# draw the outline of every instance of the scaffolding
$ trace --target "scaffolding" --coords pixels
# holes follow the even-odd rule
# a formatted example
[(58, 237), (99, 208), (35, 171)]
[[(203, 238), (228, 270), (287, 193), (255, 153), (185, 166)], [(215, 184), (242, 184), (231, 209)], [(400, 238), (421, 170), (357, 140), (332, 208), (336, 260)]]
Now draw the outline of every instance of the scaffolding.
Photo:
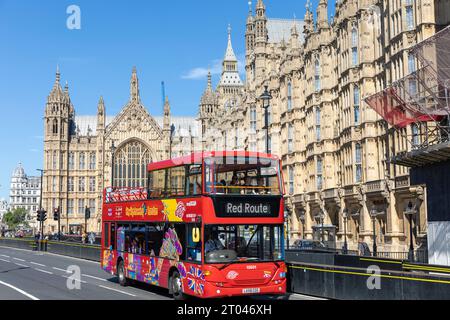
[[(410, 53), (418, 62), (419, 68), (414, 72), (394, 82), (382, 91), (365, 98), (365, 102), (373, 109), (386, 121), (408, 138), (413, 150), (424, 149), (437, 144), (448, 142), (450, 130), (449, 122), (450, 116), (450, 26), (411, 48)], [(402, 130), (408, 126), (415, 124), (415, 130)]]

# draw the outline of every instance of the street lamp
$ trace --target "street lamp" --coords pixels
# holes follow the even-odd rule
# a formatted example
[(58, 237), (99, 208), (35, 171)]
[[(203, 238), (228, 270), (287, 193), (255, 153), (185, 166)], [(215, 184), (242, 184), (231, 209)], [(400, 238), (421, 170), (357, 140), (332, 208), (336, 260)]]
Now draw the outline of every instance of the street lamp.
[(413, 231), (413, 227), (412, 225), (414, 216), (417, 212), (416, 208), (413, 205), (411, 201), (410, 201), (407, 208), (404, 213), (409, 219), (410, 229), (410, 246), (408, 256), (408, 260), (412, 262), (415, 260), (414, 253)]
[(269, 132), (268, 109), (270, 106), (270, 101), (271, 101), (273, 97), (272, 96), (268, 90), (268, 86), (267, 85), (265, 86), (265, 90), (263, 93), (259, 98), (262, 102), (262, 108), (264, 109), (265, 113), (265, 122), (266, 138), (266, 153), (269, 153)]
[(373, 227), (373, 256), (376, 257), (377, 255), (377, 246), (376, 227), (376, 220), (379, 213), (375, 207), (373, 207), (370, 213), (371, 219), (372, 217)]
[(348, 254), (348, 250), (347, 235), (347, 227), (348, 219), (349, 215), (348, 210), (346, 207), (343, 212), (344, 231), (344, 241), (343, 254)]
[(114, 169), (115, 157), (116, 147), (113, 139), (111, 147), (111, 181), (111, 189), (114, 190)]
[[(42, 206), (42, 202), (43, 194), (42, 195), (43, 189), (43, 180), (44, 170), (40, 169), (35, 169), (40, 172), (40, 186), (39, 211), (40, 212), (43, 210)], [(44, 222), (42, 221), (40, 221), (40, 229), (41, 233), (40, 238), (43, 239), (43, 226)]]

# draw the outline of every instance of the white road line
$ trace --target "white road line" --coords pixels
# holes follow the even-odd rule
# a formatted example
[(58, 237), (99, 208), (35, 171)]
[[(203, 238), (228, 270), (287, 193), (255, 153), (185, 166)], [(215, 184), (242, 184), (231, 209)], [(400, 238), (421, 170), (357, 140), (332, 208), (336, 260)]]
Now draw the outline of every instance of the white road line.
[(30, 264), (36, 265), (42, 267), (47, 267), (45, 265), (33, 262), (30, 262)]
[(7, 262), (8, 263), (12, 263), (8, 260), (2, 259), (0, 257), (0, 261)]
[(0, 255), (1, 256), (6, 258), (10, 258), (10, 256), (5, 255), (1, 254), (3, 255)]
[(25, 262), (25, 260), (13, 257), (13, 260), (22, 261), (20, 262)]
[(33, 300), (40, 300), (40, 299), (14, 286), (9, 284), (2, 281), (0, 281), (0, 285), (1, 284), (10, 288), (20, 293)]
[(29, 266), (23, 264), (17, 263), (13, 263), (16, 264), (18, 266), (26, 268), (29, 268)]
[(121, 293), (127, 295), (131, 296), (136, 297), (136, 295), (126, 292), (116, 289), (105, 286), (99, 285), (99, 287), (109, 290)]
[(79, 279), (72, 278), (69, 276), (65, 276), (63, 275), (62, 277), (67, 279), (71, 278), (69, 279), (85, 284), (87, 284), (87, 282), (82, 280), (77, 280)]
[(82, 274), (82, 276), (83, 276), (94, 279), (102, 281), (107, 282), (107, 280), (102, 278), (97, 277), (85, 274)]
[(53, 275), (53, 273), (49, 271), (44, 270), (37, 268), (34, 269), (34, 270), (44, 273)]
[(69, 273), (67, 270), (54, 267), (52, 269), (64, 272), (65, 273)]

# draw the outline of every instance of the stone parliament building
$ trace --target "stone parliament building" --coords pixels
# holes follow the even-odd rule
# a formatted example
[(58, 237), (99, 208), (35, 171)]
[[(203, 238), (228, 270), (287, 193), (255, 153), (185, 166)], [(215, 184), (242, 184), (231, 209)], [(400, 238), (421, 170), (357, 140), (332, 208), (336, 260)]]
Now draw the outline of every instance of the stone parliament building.
[[(101, 210), (103, 189), (112, 185), (119, 187), (134, 187), (145, 186), (147, 181), (146, 168), (149, 163), (169, 158), (171, 149), (174, 156), (193, 152), (198, 129), (198, 121), (193, 117), (171, 117), (169, 100), (166, 98), (163, 117), (152, 117), (140, 100), (139, 83), (136, 68), (133, 68), (130, 84), (130, 97), (128, 102), (116, 117), (107, 117), (104, 99), (99, 99), (96, 116), (78, 116), (71, 102), (68, 87), (62, 88), (60, 82), (60, 74), (57, 70), (55, 83), (47, 101), (44, 120), (45, 124), (43, 198), (43, 206), (48, 212), (48, 219), (45, 224), (45, 232), (57, 232), (57, 222), (53, 220), (53, 210), (59, 207), (61, 211), (61, 232), (81, 233), (84, 229), (85, 208), (90, 208), (91, 214), (87, 228), (89, 232), (101, 232)], [(114, 176), (114, 183), (110, 182)]]
[[(412, 150), (404, 134), (421, 138), (414, 124), (400, 133), (389, 126), (362, 100), (419, 68), (408, 49), (439, 31), (450, 22), (450, 0), (337, 0), (334, 17), (328, 17), (328, 1), (320, 0), (314, 17), (309, 0), (304, 21), (272, 19), (268, 17), (263, 0), (257, 0), (255, 14), (251, 5), (246, 24), (246, 80), (243, 85), (233, 86), (236, 104), (224, 103), (222, 81), (214, 92), (211, 87), (210, 78), (200, 104), (203, 149), (265, 150), (265, 135), (264, 112), (259, 98), (267, 85), (273, 98), (269, 110), (269, 152), (281, 156), (286, 189), (290, 239), (314, 239), (332, 242), (340, 249), (347, 237), (349, 249), (357, 251), (359, 242), (366, 242), (372, 248), (375, 229), (378, 252), (407, 252), (409, 241), (409, 221), (404, 213), (410, 201), (417, 206), (418, 211), (413, 220), (415, 247), (426, 248), (427, 230), (426, 187), (410, 185), (408, 169), (389, 164), (389, 158), (399, 152)], [(224, 62), (234, 71), (234, 61)]]
[[(246, 24), (246, 47), (245, 80), (241, 79), (238, 69), (238, 61), (232, 47), (230, 28), (221, 78), (215, 89), (209, 73), (205, 91), (201, 97), (198, 117), (172, 117), (168, 100), (162, 117), (152, 117), (140, 100), (137, 72), (133, 70), (130, 86), (130, 100), (116, 117), (106, 117), (105, 105), (101, 97), (96, 116), (77, 116), (70, 100), (68, 87), (61, 88), (59, 71), (46, 105), (45, 122), (43, 205), (48, 211), (60, 206), (62, 214), (61, 224), (64, 232), (81, 230), (84, 223), (84, 209), (89, 207), (93, 213), (87, 231), (101, 231), (101, 200), (103, 188), (111, 185), (113, 166), (115, 186), (136, 186), (145, 184), (145, 165), (150, 162), (202, 150), (236, 150), (265, 151), (264, 111), (259, 97), (267, 85), (273, 97), (269, 110), (269, 151), (282, 159), (289, 217), (289, 233), (291, 241), (301, 238), (311, 239), (323, 236), (340, 248), (346, 235), (350, 249), (356, 250), (360, 241), (372, 244), (374, 223), (379, 251), (406, 252), (409, 244), (409, 222), (404, 213), (409, 201), (417, 203), (419, 211), (413, 222), (415, 246), (425, 246), (427, 231), (425, 186), (410, 186), (408, 169), (390, 164), (388, 160), (393, 154), (411, 149), (402, 135), (388, 125), (364, 103), (364, 98), (381, 90), (387, 85), (414, 71), (419, 66), (408, 54), (408, 48), (434, 34), (450, 21), (450, 0), (337, 0), (333, 19), (328, 17), (328, 1), (320, 0), (314, 17), (310, 3), (303, 20), (268, 18), (263, 0), (257, 0), (255, 14), (251, 5)], [(56, 231), (56, 222), (48, 220), (46, 224), (50, 231)], [(412, 135), (416, 129), (412, 126), (405, 133)]]

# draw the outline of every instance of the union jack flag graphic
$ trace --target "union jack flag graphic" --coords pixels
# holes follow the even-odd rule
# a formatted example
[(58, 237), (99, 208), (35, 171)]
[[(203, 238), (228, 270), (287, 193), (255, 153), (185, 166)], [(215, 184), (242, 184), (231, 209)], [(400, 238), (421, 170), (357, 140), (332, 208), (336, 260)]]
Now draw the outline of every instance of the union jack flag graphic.
[(205, 277), (201, 269), (191, 266), (188, 273), (188, 288), (193, 291), (197, 294), (199, 295), (203, 295), (204, 293), (204, 286), (203, 282), (205, 279)]

